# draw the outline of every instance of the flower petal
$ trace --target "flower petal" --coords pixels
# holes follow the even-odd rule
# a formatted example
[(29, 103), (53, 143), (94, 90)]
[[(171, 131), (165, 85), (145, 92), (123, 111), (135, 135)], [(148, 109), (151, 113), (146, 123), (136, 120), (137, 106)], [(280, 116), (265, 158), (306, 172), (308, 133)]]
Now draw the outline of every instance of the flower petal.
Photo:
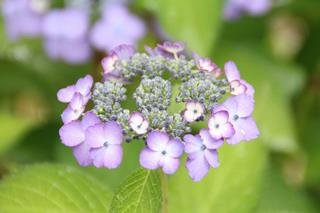
[(169, 142), (169, 137), (166, 133), (158, 131), (154, 131), (150, 133), (149, 134), (146, 141), (149, 148), (154, 151), (158, 151), (160, 152), (164, 150), (165, 150), (166, 147), (168, 142)]
[(188, 135), (185, 135), (183, 139), (184, 139), (185, 143), (185, 148), (184, 148), (186, 153), (188, 153), (188, 154), (200, 151), (200, 149), (202, 145), (202, 141), (200, 137), (199, 136), (195, 136), (190, 134), (186, 134)]
[(184, 150), (184, 146), (182, 142), (178, 139), (172, 139), (174, 140), (170, 140), (167, 145), (166, 149), (167, 155), (169, 155), (171, 157), (177, 158), (181, 156), (182, 155)]
[(106, 139), (104, 135), (104, 124), (100, 123), (102, 124), (99, 124), (92, 126), (87, 129), (85, 134), (86, 142), (91, 148), (98, 148), (103, 146), (106, 141)]
[(117, 122), (112, 121), (104, 124), (104, 137), (109, 144), (114, 144), (112, 145), (121, 144), (123, 140), (123, 131), (121, 127)]
[(220, 163), (218, 159), (218, 154), (216, 150), (207, 150), (209, 149), (205, 150), (204, 154), (206, 159), (210, 165), (211, 166), (214, 168), (218, 168), (220, 164)]
[(80, 93), (75, 93), (75, 94), (72, 99), (69, 105), (73, 110), (77, 110), (81, 109), (86, 105), (85, 101), (83, 97)]
[(212, 137), (209, 132), (208, 129), (201, 129), (199, 133), (200, 136), (202, 140), (204, 145), (209, 149), (216, 149), (223, 145), (224, 140), (217, 140)]
[(72, 99), (75, 93), (75, 87), (76, 86), (72, 85), (70, 86), (69, 86), (65, 88), (60, 89), (57, 94), (57, 97), (59, 101), (65, 103), (69, 103)]
[(91, 88), (93, 84), (93, 79), (90, 75), (86, 75), (85, 77), (79, 79), (76, 84), (75, 87), (76, 87), (76, 91), (80, 93), (81, 95), (86, 96), (90, 93)]
[(236, 125), (238, 127), (237, 131), (241, 131), (239, 132), (243, 135), (243, 139), (247, 141), (249, 141), (257, 138), (260, 134), (260, 133), (256, 125), (256, 123), (252, 117), (248, 117), (250, 118), (240, 119), (239, 120)]
[(229, 97), (226, 101), (225, 100), (222, 104), (224, 108), (226, 108), (229, 114), (229, 118), (233, 118), (231, 117), (233, 116), (237, 113), (238, 107), (238, 103), (236, 98), (239, 96), (231, 96), (233, 97)]
[(169, 156), (166, 156), (162, 157), (159, 163), (159, 164), (162, 168), (164, 172), (164, 173), (168, 174), (172, 174), (176, 172), (179, 167), (180, 163), (180, 159), (176, 158), (173, 158)]
[(206, 159), (204, 155), (199, 156), (199, 157), (192, 160), (191, 159), (187, 159), (186, 166), (187, 169), (190, 177), (192, 178), (192, 180), (196, 182), (199, 181), (207, 175), (209, 170), (210, 166)]
[(225, 124), (220, 127), (221, 135), (222, 133), (223, 138), (228, 138), (232, 137), (235, 133), (235, 132), (234, 128), (232, 124), (228, 122), (228, 123)]
[(110, 145), (107, 147), (103, 147), (99, 149), (95, 149), (90, 152), (91, 159), (92, 157), (93, 159), (93, 163), (97, 168), (104, 167), (111, 169), (115, 169), (116, 168), (120, 165), (122, 161), (122, 157), (123, 153), (122, 148), (120, 145)]
[(216, 124), (221, 124), (219, 125), (223, 124), (227, 123), (227, 122), (229, 118), (229, 113), (226, 111), (220, 111), (215, 113), (211, 116), (214, 118)]
[(240, 117), (246, 117), (251, 116), (252, 112), (253, 114), (254, 106), (254, 101), (253, 97), (245, 94), (243, 94), (235, 97), (238, 104), (237, 115)]
[(226, 63), (224, 67), (225, 73), (226, 76), (229, 82), (233, 81), (234, 80), (240, 80), (240, 73), (236, 65), (233, 61), (230, 61)]
[(159, 168), (159, 163), (160, 159), (162, 156), (163, 155), (159, 152), (152, 151), (152, 150), (148, 148), (145, 148), (141, 151), (139, 159), (140, 163), (141, 166), (148, 169), (155, 169)]
[(90, 148), (87, 143), (84, 142), (73, 148), (73, 153), (76, 159), (79, 164), (79, 165), (83, 166), (87, 166), (91, 165), (93, 160), (91, 158), (89, 152)]
[(87, 129), (88, 127), (93, 126), (97, 124), (101, 123), (101, 121), (96, 115), (93, 111), (88, 111), (90, 112), (86, 112), (83, 117), (81, 122), (82, 124), (83, 129)]
[(84, 107), (80, 109), (76, 110), (73, 110), (69, 105), (63, 112), (61, 115), (62, 120), (64, 124), (66, 124), (70, 122), (78, 119), (81, 115), (84, 110)]
[(64, 125), (60, 128), (59, 133), (62, 143), (70, 147), (76, 146), (83, 142), (85, 139), (85, 135), (80, 121), (73, 121), (69, 123)]

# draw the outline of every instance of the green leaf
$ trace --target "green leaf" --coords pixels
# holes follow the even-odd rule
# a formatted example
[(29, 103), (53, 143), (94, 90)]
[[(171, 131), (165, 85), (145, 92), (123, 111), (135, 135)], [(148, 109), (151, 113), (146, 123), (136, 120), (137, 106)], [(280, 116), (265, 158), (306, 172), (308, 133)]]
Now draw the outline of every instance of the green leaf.
[(255, 97), (256, 104), (254, 116), (261, 131), (261, 138), (266, 145), (271, 149), (276, 151), (290, 153), (297, 151), (298, 147), (297, 139), (295, 133), (295, 128), (293, 115), (291, 109), (291, 99), (294, 94), (302, 88), (304, 81), (304, 77), (300, 68), (293, 65), (280, 63), (270, 59), (255, 47), (247, 45), (229, 44), (223, 43), (216, 51), (217, 53), (215, 59), (222, 64), (231, 59), (236, 62), (241, 73), (242, 78), (252, 84), (256, 90)]
[(45, 164), (40, 165), (31, 166), (15, 174), (10, 175), (1, 182), (0, 187), (0, 212), (22, 212), (26, 213), (43, 212), (78, 212), (107, 212), (107, 209), (112, 196), (112, 192), (98, 181), (90, 176), (72, 167), (59, 165)]
[(194, 212), (209, 213), (215, 212), (220, 213), (246, 213), (252, 211), (258, 200), (263, 172), (265, 167), (266, 153), (260, 141), (258, 140), (245, 143), (241, 143), (235, 146), (225, 144), (219, 151), (219, 157), (221, 165), (218, 169), (211, 169), (207, 177), (196, 183), (192, 181), (184, 167), (181, 167), (178, 172), (169, 178), (169, 212), (173, 212), (194, 213)]
[(186, 42), (189, 48), (201, 54), (207, 54), (211, 49), (218, 35), (220, 29), (222, 8), (223, 4), (223, 0), (203, 0), (195, 2), (194, 1), (176, 0), (160, 0), (162, 1), (144, 0), (145, 7), (146, 7), (154, 12), (159, 20), (160, 25), (168, 36), (176, 40), (180, 40)]
[(110, 208), (110, 213), (123, 213), (127, 212), (134, 213), (159, 213), (161, 210), (163, 201), (161, 187), (161, 180), (159, 171), (153, 171), (147, 170), (140, 168), (127, 178), (120, 186), (118, 192), (114, 196)]
[(305, 192), (295, 189), (287, 185), (282, 178), (280, 174), (277, 170), (269, 168), (267, 173), (265, 176), (263, 183), (263, 188), (260, 202), (255, 212), (258, 213), (279, 213), (283, 212), (298, 213), (309, 213), (316, 212), (315, 207)]

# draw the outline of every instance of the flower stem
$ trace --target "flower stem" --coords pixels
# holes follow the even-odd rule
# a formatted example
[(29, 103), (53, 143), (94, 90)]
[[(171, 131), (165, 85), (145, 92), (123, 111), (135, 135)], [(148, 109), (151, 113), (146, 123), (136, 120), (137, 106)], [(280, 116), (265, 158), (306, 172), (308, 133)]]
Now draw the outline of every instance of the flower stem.
[(165, 175), (161, 169), (160, 174), (160, 176), (162, 192), (162, 211), (160, 212), (164, 213), (168, 213), (169, 212), (168, 209), (168, 185), (166, 173)]

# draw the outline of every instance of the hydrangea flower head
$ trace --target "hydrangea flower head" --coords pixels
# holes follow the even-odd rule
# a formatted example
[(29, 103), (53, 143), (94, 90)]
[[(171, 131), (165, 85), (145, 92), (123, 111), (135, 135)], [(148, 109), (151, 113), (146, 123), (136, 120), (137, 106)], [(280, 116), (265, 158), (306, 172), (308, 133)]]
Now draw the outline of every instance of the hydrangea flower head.
[(132, 14), (124, 4), (116, 3), (106, 4), (102, 17), (93, 27), (90, 34), (90, 40), (93, 46), (98, 49), (104, 51), (109, 51), (119, 45), (124, 44), (135, 44), (144, 36), (145, 32), (145, 27), (143, 22), (136, 16)]
[(2, 6), (2, 12), (4, 16), (5, 20), (5, 25), (7, 34), (10, 39), (15, 40), (19, 39), (19, 38), (24, 36), (28, 37), (32, 37), (39, 36), (41, 32), (42, 17), (46, 11), (48, 4), (48, 0), (4, 0)]
[[(88, 153), (93, 166), (113, 169), (119, 167), (122, 161), (122, 146), (130, 146), (131, 143), (143, 143), (144, 147), (140, 153), (139, 161), (141, 166), (149, 170), (160, 169), (167, 174), (174, 174), (180, 166), (183, 152), (188, 156), (185, 165), (191, 178), (195, 181), (199, 181), (207, 175), (211, 167), (219, 168), (218, 150), (224, 143), (233, 144), (254, 139), (259, 136), (259, 131), (252, 117), (252, 113), (254, 108), (253, 89), (247, 82), (240, 78), (240, 74), (234, 62), (227, 62), (224, 69), (221, 69), (209, 59), (199, 57), (189, 58), (184, 53), (185, 46), (179, 42), (166, 42), (153, 48), (146, 47), (148, 53), (138, 53), (131, 45), (121, 45), (112, 50), (102, 61), (103, 72), (101, 82), (96, 82), (91, 93), (92, 79), (88, 76), (81, 79), (75, 84), (60, 90), (58, 94), (58, 100), (69, 104), (62, 117), (64, 122), (60, 135), (63, 143), (70, 147), (86, 144), (86, 149), (82, 149), (83, 153)], [(94, 108), (89, 111), (95, 114), (100, 121), (89, 126), (83, 127), (83, 122), (88, 114), (83, 114), (85, 106), (90, 99)], [(131, 92), (136, 108), (132, 111), (123, 107), (128, 97), (127, 89), (129, 84), (140, 79), (136, 88)], [(191, 135), (193, 124), (199, 122), (207, 124), (207, 128), (201, 129), (198, 134)], [(172, 111), (172, 104), (179, 104), (185, 108), (178, 111)], [(173, 92), (173, 82), (181, 82), (179, 86), (174, 88), (178, 91)], [(225, 71), (225, 75), (217, 75), (217, 69), (220, 72)], [(77, 136), (72, 136), (76, 131), (80, 132)], [(244, 86), (235, 85), (235, 81)], [(76, 138), (75, 143), (72, 137)], [(125, 141), (130, 143), (121, 143)]]
[(44, 18), (42, 26), (42, 31), (45, 39), (44, 43), (44, 47), (47, 53), (51, 58), (56, 59), (60, 59), (70, 63), (81, 63), (86, 62), (89, 58), (91, 54), (90, 46), (88, 40), (89, 18), (87, 12), (83, 10), (74, 8), (67, 8), (61, 9), (51, 10)]

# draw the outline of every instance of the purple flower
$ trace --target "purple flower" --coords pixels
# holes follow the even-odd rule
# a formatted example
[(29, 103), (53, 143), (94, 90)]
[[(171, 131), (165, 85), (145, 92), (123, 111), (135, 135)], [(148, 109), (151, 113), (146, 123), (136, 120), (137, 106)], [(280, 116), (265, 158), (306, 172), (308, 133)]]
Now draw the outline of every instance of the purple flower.
[(197, 102), (190, 101), (186, 103), (186, 109), (183, 114), (185, 121), (189, 122), (193, 122), (199, 119), (203, 116), (204, 112), (204, 108), (203, 105)]
[(216, 78), (220, 76), (222, 72), (220, 68), (214, 63), (211, 60), (207, 58), (203, 58), (198, 55), (194, 53), (193, 56), (194, 59), (196, 63), (198, 69), (202, 71), (207, 71), (205, 72), (213, 73)]
[(84, 10), (72, 8), (66, 8), (68, 9), (53, 10), (44, 17), (42, 29), (45, 38), (45, 42), (44, 46), (47, 53), (51, 58), (56, 59), (61, 59), (69, 63), (81, 63), (85, 62), (90, 58), (91, 52), (89, 43), (87, 37), (89, 26), (89, 20), (88, 13)]
[(235, 133), (231, 138), (227, 138), (227, 142), (230, 144), (236, 144), (243, 140), (248, 141), (252, 140), (258, 137), (260, 133), (253, 118), (251, 117), (254, 107), (254, 102), (253, 97), (245, 94), (236, 96), (230, 97), (223, 103), (214, 109), (214, 113), (226, 111), (227, 110), (229, 114), (229, 121), (232, 125), (235, 131)]
[(110, 76), (113, 77), (119, 77), (120, 73), (117, 73), (116, 69), (115, 71), (115, 65), (118, 59), (119, 60), (129, 60), (134, 53), (135, 53), (135, 49), (134, 46), (130, 45), (123, 44), (116, 47), (112, 50), (111, 50), (109, 55), (103, 58), (101, 62), (104, 71), (103, 76), (104, 74), (104, 79), (107, 80)]
[(252, 86), (244, 80), (241, 79), (239, 70), (238, 69), (235, 63), (231, 61), (229, 61), (224, 65), (225, 74), (230, 84), (231, 94), (235, 95), (239, 95), (244, 93), (248, 95), (253, 96), (255, 91), (254, 90)]
[(124, 43), (129, 44), (135, 44), (144, 36), (145, 32), (145, 27), (142, 21), (138, 17), (131, 14), (125, 5), (113, 3), (107, 5), (104, 11), (102, 19), (95, 24), (90, 34), (90, 40), (93, 46), (98, 49), (104, 51), (109, 51), (115, 47), (119, 45)]
[(184, 146), (180, 140), (176, 139), (170, 139), (169, 135), (163, 132), (153, 131), (148, 136), (146, 141), (147, 147), (143, 149), (140, 155), (140, 163), (142, 167), (153, 170), (162, 167), (163, 171), (167, 174), (171, 174), (175, 173), (178, 168), (180, 164), (180, 158), (183, 153)]
[(229, 121), (229, 115), (228, 111), (224, 111), (223, 110), (213, 113), (208, 122), (209, 131), (212, 137), (217, 140), (220, 139), (224, 139), (232, 137), (235, 133), (235, 131), (232, 124)]
[(110, 121), (110, 122), (99, 124), (88, 128), (86, 132), (86, 141), (90, 148), (90, 156), (93, 160), (94, 166), (98, 168), (105, 167), (111, 169), (117, 168), (121, 164), (123, 152), (122, 149), (121, 144), (123, 140), (123, 131), (120, 125), (116, 122)]
[(223, 140), (216, 140), (210, 136), (208, 129), (201, 129), (198, 135), (194, 136), (190, 134), (184, 136), (185, 146), (185, 151), (188, 155), (186, 166), (190, 177), (195, 181), (199, 181), (206, 176), (210, 168), (211, 167), (215, 168), (219, 167), (218, 155), (217, 150), (223, 143)]
[(270, 0), (228, 0), (226, 3), (224, 10), (224, 16), (226, 20), (232, 20), (237, 19), (243, 14), (247, 14), (251, 15), (256, 16), (262, 15), (269, 11), (272, 6), (272, 1)]
[(17, 40), (23, 36), (32, 37), (39, 36), (41, 32), (41, 27), (42, 17), (47, 5), (45, 1), (40, 2), (27, 0), (4, 0), (2, 7), (2, 11), (5, 19), (5, 25), (7, 33), (9, 38), (13, 40)]
[(60, 128), (59, 133), (62, 143), (69, 147), (73, 147), (73, 153), (78, 162), (81, 166), (87, 166), (92, 164), (92, 159), (90, 158), (89, 151), (89, 147), (85, 139), (85, 132), (88, 128), (92, 126), (100, 123), (100, 121), (98, 117), (92, 112), (88, 112), (83, 116), (82, 121), (76, 120), (64, 125)]
[(129, 121), (129, 125), (132, 129), (133, 131), (139, 135), (147, 133), (149, 125), (149, 122), (145, 119), (144, 118), (140, 112), (133, 112), (130, 116)]
[(167, 41), (162, 44), (158, 44), (156, 48), (153, 49), (147, 46), (145, 46), (146, 51), (152, 56), (156, 56), (160, 55), (166, 58), (175, 58), (175, 59), (179, 58), (180, 54), (184, 49), (185, 47), (184, 43), (178, 42), (169, 42)]
[(59, 90), (57, 94), (58, 100), (64, 103), (69, 103), (69, 105), (64, 111), (61, 116), (64, 123), (67, 123), (71, 121), (76, 120), (80, 117), (84, 110), (86, 105), (89, 100), (91, 96), (91, 89), (93, 84), (93, 80), (91, 76), (90, 75), (86, 75), (85, 77), (79, 79), (75, 84)]

